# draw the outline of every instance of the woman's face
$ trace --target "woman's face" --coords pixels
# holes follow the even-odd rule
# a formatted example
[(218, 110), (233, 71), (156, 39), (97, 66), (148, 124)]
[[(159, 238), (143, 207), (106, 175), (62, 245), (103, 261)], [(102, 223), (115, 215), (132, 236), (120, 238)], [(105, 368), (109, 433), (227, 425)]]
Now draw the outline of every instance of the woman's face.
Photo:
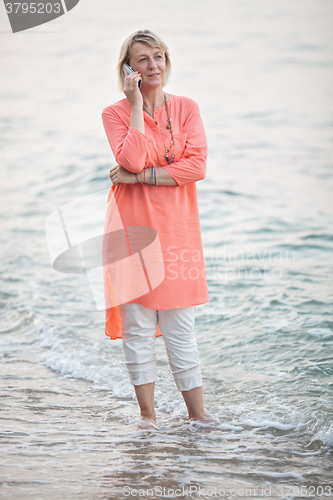
[(162, 86), (165, 73), (165, 56), (161, 49), (151, 46), (142, 42), (135, 42), (132, 47), (130, 61), (129, 63), (132, 68), (140, 73), (142, 77), (142, 87), (153, 87)]

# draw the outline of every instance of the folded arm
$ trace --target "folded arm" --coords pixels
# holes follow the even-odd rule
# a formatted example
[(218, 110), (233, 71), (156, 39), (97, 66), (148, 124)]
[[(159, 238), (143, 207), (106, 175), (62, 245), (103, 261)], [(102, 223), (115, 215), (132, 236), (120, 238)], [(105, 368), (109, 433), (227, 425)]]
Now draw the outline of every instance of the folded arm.
[[(156, 167), (156, 173), (158, 181), (158, 185), (180, 186), (198, 181), (204, 178), (206, 173), (207, 145), (205, 133), (198, 106), (193, 100), (194, 106), (184, 125), (184, 130), (187, 134), (186, 145), (181, 159), (168, 165)], [(103, 123), (109, 142), (117, 163), (129, 172), (138, 174), (139, 181), (143, 182), (143, 170), (145, 166), (148, 149), (149, 140), (143, 132), (142, 124), (137, 125), (135, 118), (132, 111), (129, 128), (115, 111), (111, 108), (106, 108), (102, 114)]]

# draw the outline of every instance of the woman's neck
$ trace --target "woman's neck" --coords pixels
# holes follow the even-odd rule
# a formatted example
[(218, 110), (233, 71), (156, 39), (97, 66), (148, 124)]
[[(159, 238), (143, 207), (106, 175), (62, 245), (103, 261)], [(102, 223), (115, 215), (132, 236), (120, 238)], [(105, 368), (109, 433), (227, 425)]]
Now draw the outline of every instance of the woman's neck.
[(148, 91), (144, 91), (142, 88), (143, 104), (143, 105), (152, 115), (154, 110), (154, 109), (163, 107), (164, 105), (164, 92), (162, 88), (158, 87), (159, 88), (152, 89)]

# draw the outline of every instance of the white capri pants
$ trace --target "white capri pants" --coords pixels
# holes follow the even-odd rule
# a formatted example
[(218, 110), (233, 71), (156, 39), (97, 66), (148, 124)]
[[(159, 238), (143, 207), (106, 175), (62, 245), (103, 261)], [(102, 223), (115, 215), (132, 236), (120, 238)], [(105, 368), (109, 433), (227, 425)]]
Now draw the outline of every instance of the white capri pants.
[(164, 310), (155, 310), (146, 308), (140, 304), (123, 304), (122, 314), (123, 318), (123, 327), (122, 336), (125, 359), (131, 382), (134, 386), (155, 382), (157, 378), (156, 368), (155, 337), (158, 322), (165, 344), (171, 370), (177, 387), (179, 391), (187, 391), (202, 386), (202, 380), (197, 342), (195, 338), (195, 313), (194, 306)]

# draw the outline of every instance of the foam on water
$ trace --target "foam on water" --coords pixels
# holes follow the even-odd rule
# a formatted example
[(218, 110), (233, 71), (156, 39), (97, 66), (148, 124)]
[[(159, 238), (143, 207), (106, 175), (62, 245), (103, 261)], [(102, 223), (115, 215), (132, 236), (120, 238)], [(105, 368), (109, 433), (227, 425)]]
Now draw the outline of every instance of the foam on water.
[(129, 397), (133, 396), (133, 389), (128, 379), (126, 368), (124, 362), (112, 355), (112, 349), (106, 349), (97, 341), (93, 341), (86, 336), (77, 332), (72, 332), (66, 328), (59, 332), (59, 328), (51, 328), (43, 324), (42, 319), (35, 320), (35, 324), (39, 331), (39, 344), (41, 348), (45, 348), (42, 358), (45, 365), (58, 372), (65, 375), (86, 380), (93, 383), (97, 389), (110, 391), (117, 397)]

